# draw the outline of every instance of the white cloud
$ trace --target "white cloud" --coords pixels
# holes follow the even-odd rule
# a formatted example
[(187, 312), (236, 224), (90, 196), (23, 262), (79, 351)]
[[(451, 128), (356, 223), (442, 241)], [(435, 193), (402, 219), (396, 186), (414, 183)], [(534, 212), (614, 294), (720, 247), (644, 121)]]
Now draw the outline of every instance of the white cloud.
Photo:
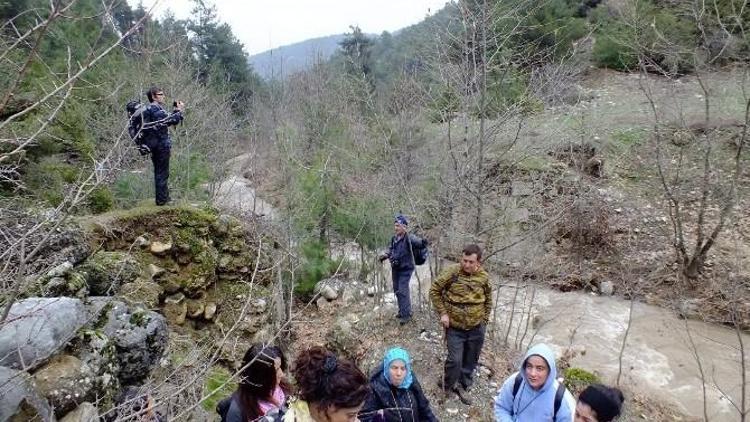
[[(350, 25), (357, 25), (366, 33), (380, 33), (385, 30), (392, 31), (414, 24), (443, 7), (448, 0), (215, 0), (219, 17), (223, 21), (229, 23), (238, 39), (243, 43), (247, 52), (252, 55), (269, 49), (317, 37), (348, 32)], [(172, 10), (179, 19), (188, 17), (193, 6), (189, 0), (162, 0), (159, 5), (157, 14), (161, 15), (167, 8)], [(143, 5), (147, 8), (153, 4), (155, 0), (144, 0)], [(133, 4), (137, 4), (137, 0), (128, 0)]]

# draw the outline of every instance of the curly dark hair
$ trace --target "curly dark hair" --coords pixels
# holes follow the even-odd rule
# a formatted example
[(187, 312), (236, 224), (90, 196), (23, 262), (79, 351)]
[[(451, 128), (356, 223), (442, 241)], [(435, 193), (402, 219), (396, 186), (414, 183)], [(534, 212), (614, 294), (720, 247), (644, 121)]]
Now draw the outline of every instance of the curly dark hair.
[(298, 356), (292, 371), (297, 383), (299, 397), (309, 403), (314, 403), (322, 409), (327, 409), (332, 407), (337, 409), (357, 407), (363, 403), (369, 393), (369, 383), (365, 375), (350, 361), (343, 359), (338, 359), (336, 355), (322, 347), (317, 346), (301, 352)]

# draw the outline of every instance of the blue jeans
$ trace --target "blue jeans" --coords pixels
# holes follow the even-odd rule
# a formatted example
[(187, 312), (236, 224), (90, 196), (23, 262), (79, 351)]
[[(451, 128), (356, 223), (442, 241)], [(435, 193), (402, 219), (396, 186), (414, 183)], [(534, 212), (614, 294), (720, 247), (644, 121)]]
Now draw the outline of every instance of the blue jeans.
[(393, 270), (392, 272), (393, 290), (397, 299), (399, 311), (397, 316), (400, 318), (409, 318), (412, 316), (410, 296), (409, 283), (413, 270), (414, 269), (409, 269), (405, 270)]

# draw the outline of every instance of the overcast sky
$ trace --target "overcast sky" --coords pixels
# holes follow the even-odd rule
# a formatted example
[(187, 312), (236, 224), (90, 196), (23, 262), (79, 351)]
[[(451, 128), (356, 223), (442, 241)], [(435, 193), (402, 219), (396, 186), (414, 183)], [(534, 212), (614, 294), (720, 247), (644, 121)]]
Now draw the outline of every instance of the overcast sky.
[[(393, 31), (421, 21), (428, 13), (432, 14), (444, 6), (448, 0), (214, 0), (221, 20), (230, 24), (235, 35), (245, 45), (245, 51), (251, 55), (273, 48), (317, 37), (348, 32), (350, 25), (358, 25), (364, 32), (378, 34), (385, 30)], [(187, 18), (193, 6), (191, 0), (160, 0), (157, 15), (161, 16), (166, 9), (171, 9), (178, 18)], [(156, 0), (143, 0), (144, 7), (149, 8)], [(129, 0), (134, 6), (139, 0)]]

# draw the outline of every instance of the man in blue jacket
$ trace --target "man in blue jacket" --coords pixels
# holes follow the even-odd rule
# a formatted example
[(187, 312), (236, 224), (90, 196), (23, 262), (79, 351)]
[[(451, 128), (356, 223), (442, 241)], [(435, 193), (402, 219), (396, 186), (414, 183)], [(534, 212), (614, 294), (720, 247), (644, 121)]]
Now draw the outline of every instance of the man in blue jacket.
[(539, 344), (529, 349), (526, 354), (518, 372), (511, 375), (503, 384), (495, 399), (494, 410), (496, 422), (573, 422), (576, 403), (572, 395), (557, 379), (557, 373), (554, 353), (546, 344)]
[(171, 201), (168, 186), (170, 153), (171, 149), (171, 140), (169, 134), (168, 126), (176, 125), (182, 121), (183, 117), (182, 113), (184, 105), (183, 101), (175, 101), (172, 113), (168, 113), (164, 108), (165, 95), (162, 89), (155, 86), (148, 89), (147, 96), (150, 103), (143, 113), (143, 143), (150, 149), (152, 161), (154, 168), (155, 200), (157, 207), (167, 204)]
[(383, 255), (381, 255), (380, 260), (389, 259), (391, 264), (393, 289), (397, 299), (399, 310), (397, 316), (401, 325), (408, 323), (412, 316), (409, 283), (410, 279), (415, 267), (413, 251), (426, 246), (426, 241), (412, 234), (407, 233), (408, 221), (405, 216), (398, 214), (394, 220), (394, 228), (395, 234), (391, 240), (389, 250)]

